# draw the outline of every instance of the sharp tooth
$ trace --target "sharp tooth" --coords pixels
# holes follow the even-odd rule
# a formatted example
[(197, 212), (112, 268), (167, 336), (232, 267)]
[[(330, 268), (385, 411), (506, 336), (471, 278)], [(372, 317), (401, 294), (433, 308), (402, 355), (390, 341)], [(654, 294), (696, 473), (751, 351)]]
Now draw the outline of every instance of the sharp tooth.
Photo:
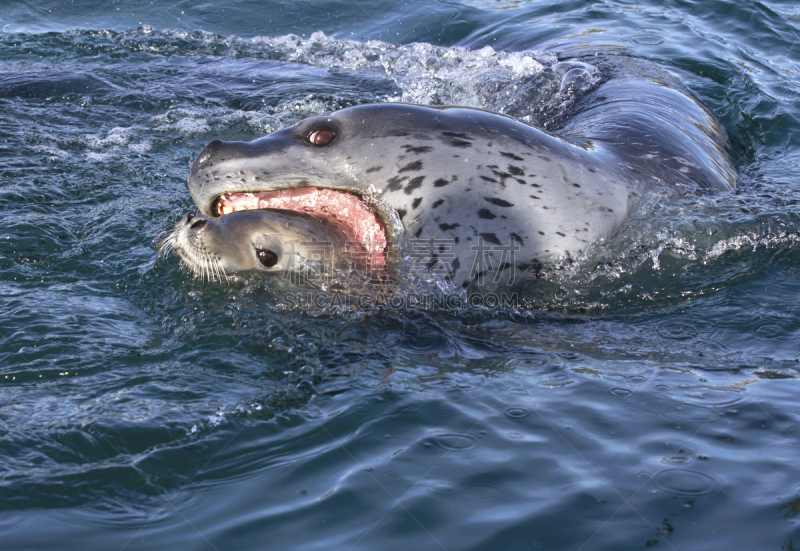
[(248, 197), (253, 198), (255, 197), (253, 193), (244, 193), (244, 196)]
[(233, 208), (229, 206), (222, 206), (220, 210), (222, 215), (226, 215), (232, 212), (233, 212)]

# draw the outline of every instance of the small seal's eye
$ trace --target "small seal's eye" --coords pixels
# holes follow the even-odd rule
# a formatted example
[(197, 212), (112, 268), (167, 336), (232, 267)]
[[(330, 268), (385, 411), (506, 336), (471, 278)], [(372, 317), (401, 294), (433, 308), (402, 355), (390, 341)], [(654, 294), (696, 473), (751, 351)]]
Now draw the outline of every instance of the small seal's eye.
[(321, 129), (313, 131), (309, 134), (308, 139), (311, 144), (318, 146), (323, 146), (327, 145), (331, 142), (334, 137), (334, 133), (332, 131), (325, 129)]
[(256, 253), (259, 260), (264, 266), (270, 268), (276, 265), (278, 261), (278, 255), (274, 252), (270, 250), (266, 249), (257, 249)]

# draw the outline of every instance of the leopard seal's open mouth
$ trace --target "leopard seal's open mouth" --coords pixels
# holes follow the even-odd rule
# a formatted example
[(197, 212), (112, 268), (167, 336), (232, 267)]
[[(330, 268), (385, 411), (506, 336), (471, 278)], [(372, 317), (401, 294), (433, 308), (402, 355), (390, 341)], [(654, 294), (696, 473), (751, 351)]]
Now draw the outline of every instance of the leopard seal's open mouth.
[(212, 207), (212, 213), (218, 216), (225, 216), (235, 212), (257, 209), (276, 209), (310, 215), (340, 230), (352, 247), (367, 251), (370, 266), (374, 269), (383, 269), (386, 263), (385, 252), (387, 245), (387, 238), (384, 226), (378, 219), (373, 208), (355, 194), (330, 189), (313, 187), (300, 187), (273, 191), (224, 193), (215, 200)]

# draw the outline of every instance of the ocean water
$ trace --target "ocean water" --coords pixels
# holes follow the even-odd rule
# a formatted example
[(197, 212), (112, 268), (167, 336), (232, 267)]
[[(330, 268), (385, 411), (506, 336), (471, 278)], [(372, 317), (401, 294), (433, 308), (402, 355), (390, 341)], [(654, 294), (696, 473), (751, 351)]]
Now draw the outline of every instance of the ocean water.
[[(51, 0), (0, 5), (0, 548), (5, 549), (582, 549), (793, 549), (800, 545), (800, 280), (800, 10), (794, 2), (560, 2), (497, 0), (382, 2), (201, 2)], [(648, 197), (618, 234), (571, 267), (544, 277), (524, 307), (449, 310), (413, 308), (343, 309), (286, 307), (263, 281), (226, 285), (194, 279), (173, 257), (159, 258), (158, 245), (192, 204), (184, 185), (190, 163), (210, 139), (250, 140), (313, 115), (356, 104), (390, 101), (481, 106), (557, 131), (588, 90), (632, 66), (665, 74), (709, 108), (727, 129), (739, 175), (736, 191)], [(564, 67), (580, 69), (576, 80), (565, 79)]]

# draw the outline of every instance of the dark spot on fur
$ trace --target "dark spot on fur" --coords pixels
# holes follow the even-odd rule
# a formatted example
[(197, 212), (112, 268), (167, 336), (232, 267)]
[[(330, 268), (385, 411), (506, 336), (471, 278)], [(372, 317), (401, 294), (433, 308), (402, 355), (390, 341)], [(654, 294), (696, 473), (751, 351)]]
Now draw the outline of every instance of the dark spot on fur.
[(533, 195), (528, 196), (533, 199), (535, 199), (539, 200), (541, 198)]
[(397, 211), (400, 219), (403, 220), (403, 219), (407, 212), (403, 209), (398, 209)]
[(594, 173), (597, 171), (593, 168), (589, 168), (588, 171), (592, 173)]
[(414, 153), (419, 154), (432, 152), (433, 148), (429, 146), (420, 146), (404, 145), (403, 148), (405, 148), (408, 153)]
[(542, 231), (538, 231), (539, 235), (545, 236), (544, 235), (546, 234)]
[(511, 165), (508, 166), (508, 171), (512, 174), (516, 176), (524, 176), (524, 172), (521, 168)]
[(381, 166), (376, 166), (368, 169), (366, 171), (367, 174), (376, 172), (381, 170), (384, 168)]
[(404, 191), (407, 195), (411, 195), (413, 192), (415, 190), (421, 186), (425, 176), (419, 176), (412, 179), (404, 189)]
[(409, 177), (405, 176), (396, 176), (391, 178), (387, 182), (387, 189), (391, 191), (395, 191), (402, 188), (402, 183)]
[(415, 238), (419, 238), (423, 230), (423, 229), (421, 226), (415, 233)]
[(459, 227), (458, 223), (453, 224), (449, 224), (443, 223), (439, 225), (440, 230), (445, 231), (447, 231)]
[(438, 178), (440, 179), (435, 180), (433, 184), (434, 187), (442, 187), (448, 185), (450, 182), (442, 178)]
[(479, 218), (483, 219), (487, 219), (490, 220), (496, 218), (496, 214), (495, 216), (489, 209), (483, 208), (477, 212)]
[(463, 133), (459, 133), (446, 131), (440, 134), (446, 139), (443, 141), (453, 147), (465, 148), (472, 146), (471, 140), (474, 139)]
[(501, 199), (492, 197), (485, 197), (484, 199), (494, 205), (501, 207), (512, 207), (515, 206), (511, 203)]
[(466, 134), (447, 131), (443, 131), (441, 135), (452, 138), (458, 138), (466, 140), (471, 140), (475, 139), (471, 137)]
[(510, 237), (516, 241), (521, 245), (524, 246), (524, 242), (522, 238), (517, 234), (513, 232), (511, 232), (510, 235)]
[(423, 165), (422, 163), (423, 162), (418, 160), (410, 163), (403, 167), (399, 169), (399, 173), (410, 171), (416, 171), (421, 170)]
[(508, 158), (512, 159), (516, 161), (523, 161), (524, 159), (512, 153), (508, 152), (501, 152), (501, 155)]
[(572, 187), (580, 188), (581, 186), (579, 184), (575, 183), (571, 184), (574, 186)]
[(457, 271), (460, 267), (460, 260), (457, 258), (455, 258), (451, 263), (451, 265), (453, 272)]
[(498, 245), (503, 245), (497, 237), (495, 233), (488, 232), (486, 233), (479, 233), (480, 236), (484, 238), (487, 242), (492, 243)]
[(442, 204), (444, 203), (444, 201), (443, 199), (439, 199), (432, 204), (432, 208), (436, 208)]
[(412, 203), (412, 208), (416, 209), (420, 204), (422, 201), (422, 197), (416, 197)]
[(527, 182), (525, 180), (518, 178), (516, 178), (516, 180), (519, 184), (523, 185), (527, 185)]
[(497, 183), (497, 180), (493, 178), (487, 176), (483, 176), (483, 175), (479, 177), (485, 181), (493, 183)]
[(564, 233), (560, 232), (556, 231), (558, 232), (554, 232), (558, 235), (563, 236), (561, 237), (566, 237), (566, 235)]

